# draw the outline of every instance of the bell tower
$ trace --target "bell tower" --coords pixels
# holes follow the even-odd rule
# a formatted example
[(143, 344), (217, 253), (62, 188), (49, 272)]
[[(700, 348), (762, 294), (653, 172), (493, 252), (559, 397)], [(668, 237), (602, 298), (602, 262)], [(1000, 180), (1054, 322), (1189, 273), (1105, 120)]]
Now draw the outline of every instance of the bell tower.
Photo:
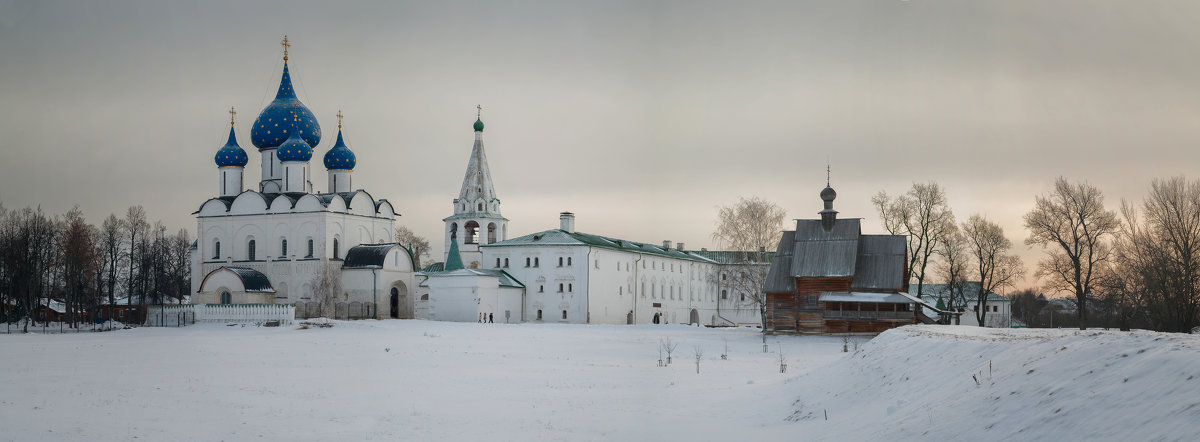
[(507, 240), (507, 219), (502, 216), (500, 210), (500, 201), (496, 195), (488, 166), (482, 137), (484, 128), (481, 118), (481, 106), (477, 106), (477, 119), (473, 126), (475, 138), (464, 179), (459, 195), (453, 202), (453, 215), (444, 219), (445, 225), (445, 249), (449, 253), (452, 241), (456, 242), (464, 265), (468, 268), (475, 268), (481, 266), (482, 256), (479, 246)]

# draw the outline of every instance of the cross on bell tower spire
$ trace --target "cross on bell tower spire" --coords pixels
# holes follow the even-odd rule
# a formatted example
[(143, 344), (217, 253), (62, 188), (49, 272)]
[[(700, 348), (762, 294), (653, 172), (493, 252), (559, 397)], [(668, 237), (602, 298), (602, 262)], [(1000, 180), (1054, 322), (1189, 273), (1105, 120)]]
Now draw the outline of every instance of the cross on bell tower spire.
[(232, 105), (229, 111), (231, 127), (232, 126), (234, 125), (234, 120), (236, 113), (235, 109)]
[(481, 105), (477, 104), (477, 119), (481, 118)]
[(285, 35), (281, 43), (281, 45), (283, 48), (283, 57), (284, 61), (288, 61), (288, 50), (290, 46), (291, 45), (287, 36)]
[(337, 115), (336, 115), (338, 122), (338, 127), (339, 131), (342, 129), (342, 125), (343, 115), (340, 109), (339, 108)]

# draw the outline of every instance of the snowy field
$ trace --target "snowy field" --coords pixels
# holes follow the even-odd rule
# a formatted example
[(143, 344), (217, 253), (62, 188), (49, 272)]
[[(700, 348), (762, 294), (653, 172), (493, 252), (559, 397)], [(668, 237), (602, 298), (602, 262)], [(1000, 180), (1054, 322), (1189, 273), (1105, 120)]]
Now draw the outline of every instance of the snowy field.
[[(194, 326), (61, 335), (0, 335), (0, 440), (712, 440), (1194, 440), (1200, 429), (1200, 340), (1198, 336), (1145, 333), (1009, 330), (924, 326), (894, 330), (862, 344), (857, 353), (842, 353), (842, 338), (769, 336), (771, 353), (763, 354), (759, 334), (749, 329), (707, 329), (679, 325), (621, 326), (464, 324), (421, 321), (335, 321), (332, 328)], [(670, 367), (657, 367), (659, 340), (668, 337), (679, 344)], [(779, 373), (779, 348), (789, 364), (787, 373)], [(696, 371), (694, 346), (703, 348), (699, 375)], [(719, 358), (728, 340), (729, 358)]]

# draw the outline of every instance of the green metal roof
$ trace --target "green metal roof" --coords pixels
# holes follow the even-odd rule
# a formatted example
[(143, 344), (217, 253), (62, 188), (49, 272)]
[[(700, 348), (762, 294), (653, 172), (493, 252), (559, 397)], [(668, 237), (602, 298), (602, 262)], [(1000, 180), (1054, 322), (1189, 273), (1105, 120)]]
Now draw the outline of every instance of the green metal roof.
[(472, 275), (489, 276), (497, 277), (499, 280), (498, 284), (502, 287), (508, 287), (523, 288), (526, 286), (511, 275), (504, 271), (499, 269), (472, 269), (466, 268), (464, 269), (441, 271), (423, 271), (421, 272), (431, 277), (444, 276)]
[(566, 246), (589, 246), (622, 251), (667, 257), (711, 264), (717, 264), (718, 262), (700, 255), (696, 252), (687, 252), (676, 249), (665, 249), (660, 246), (618, 239), (578, 232), (569, 232), (559, 229), (554, 229), (527, 235), (491, 244), (484, 245), (480, 247), (495, 247), (541, 245)]
[[(722, 264), (755, 264), (770, 265), (775, 255), (775, 251), (759, 252), (733, 251), (711, 251), (704, 250), (700, 251), (689, 251), (688, 253), (698, 255)], [(754, 261), (761, 256), (761, 260)]]
[(451, 244), (444, 267), (444, 271), (449, 271), (460, 270), (464, 268), (456, 238), (451, 237)]
[[(493, 213), (481, 212), (464, 212), (466, 213), (455, 214), (443, 219), (443, 221), (447, 221), (455, 219), (497, 219), (507, 221), (508, 219)], [(458, 202), (457, 198), (454, 202)]]
[[(953, 307), (965, 307), (965, 303), (977, 300), (976, 292), (977, 293), (981, 284), (976, 281), (969, 281), (961, 283), (963, 297), (958, 299), (959, 304)], [(939, 299), (948, 297), (949, 284), (924, 284), (922, 288), (922, 298), (930, 298)], [(988, 291), (987, 302), (1010, 302), (1010, 298)], [(917, 285), (910, 283), (909, 292), (912, 296), (916, 296)]]
[(435, 272), (439, 272), (444, 271), (445, 266), (445, 262), (437, 262), (430, 264), (420, 270), (420, 272), (428, 273)]

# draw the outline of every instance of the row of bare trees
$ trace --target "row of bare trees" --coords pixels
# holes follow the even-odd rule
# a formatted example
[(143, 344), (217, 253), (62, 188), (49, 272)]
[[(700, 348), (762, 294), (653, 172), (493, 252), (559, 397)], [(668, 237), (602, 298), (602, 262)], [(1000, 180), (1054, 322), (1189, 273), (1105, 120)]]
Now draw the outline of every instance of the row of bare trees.
[(63, 305), (63, 319), (73, 326), (90, 319), (88, 312), (95, 312), (94, 306), (114, 303), (116, 298), (134, 294), (133, 301), (140, 304), (161, 303), (168, 297), (180, 298), (188, 293), (190, 282), (189, 250), (192, 240), (186, 229), (169, 236), (162, 222), (149, 223), (141, 206), (130, 207), (123, 219), (110, 214), (99, 227), (87, 223), (77, 206), (63, 215), (48, 215), (39, 208), (7, 209), (0, 205), (0, 310), (7, 321), (26, 319), (25, 326), (36, 320), (49, 321), (52, 317), (44, 312), (52, 305)]
[(965, 222), (958, 224), (944, 191), (936, 182), (914, 183), (906, 193), (892, 197), (881, 191), (872, 200), (885, 230), (892, 235), (904, 235), (907, 239), (908, 264), (908, 279), (916, 283), (915, 295), (922, 298), (926, 281), (938, 278), (946, 284), (947, 305), (951, 308), (973, 298), (977, 301), (976, 318), (981, 325), (986, 323), (988, 296), (1014, 284), (1025, 272), (1022, 262), (1012, 251), (1012, 244), (999, 225), (980, 214), (974, 214)]
[[(1154, 180), (1142, 204), (1122, 201), (1120, 213), (1106, 208), (1101, 190), (1085, 182), (1072, 182), (1060, 176), (1049, 193), (1036, 197), (1034, 207), (1022, 218), (1029, 235), (1024, 244), (1039, 247), (1045, 252), (1034, 273), (1047, 292), (1072, 296), (1073, 323), (1084, 329), (1116, 316), (1123, 330), (1134, 324), (1157, 330), (1187, 332), (1200, 324), (1200, 180), (1190, 181), (1182, 177)], [(932, 276), (949, 285), (950, 306), (971, 293), (961, 293), (962, 282), (972, 281), (979, 306), (976, 316), (982, 325), (987, 314), (986, 293), (1012, 287), (1025, 272), (1021, 261), (1011, 253), (1012, 245), (998, 225), (976, 214), (966, 222), (956, 225), (943, 191), (936, 183), (915, 183), (907, 193), (893, 198), (881, 191), (873, 200), (886, 231), (908, 237), (910, 281), (916, 282), (916, 294), (921, 297), (925, 281)]]

